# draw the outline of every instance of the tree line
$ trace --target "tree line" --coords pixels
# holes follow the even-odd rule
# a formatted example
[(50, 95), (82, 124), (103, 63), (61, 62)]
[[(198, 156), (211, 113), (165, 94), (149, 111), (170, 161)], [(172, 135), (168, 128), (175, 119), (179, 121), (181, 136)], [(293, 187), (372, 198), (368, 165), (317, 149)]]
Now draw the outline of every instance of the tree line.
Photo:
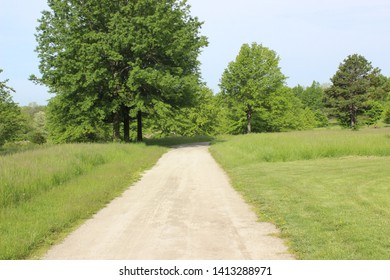
[(288, 88), (285, 84), (286, 79), (279, 66), (279, 58), (276, 52), (260, 44), (253, 43), (243, 45), (235, 61), (229, 63), (222, 76), (220, 86), (221, 90), (219, 94), (229, 110), (229, 117), (233, 126), (230, 132), (236, 133), (269, 132), (307, 129), (328, 126), (330, 120), (337, 120), (338, 124), (344, 127), (356, 129), (363, 125), (376, 125), (383, 117), (384, 123), (389, 123), (390, 89), (390, 79), (381, 74), (380, 69), (374, 67), (364, 56), (356, 54), (350, 55), (340, 64), (334, 76), (330, 79), (331, 83), (329, 86), (322, 86), (317, 82), (306, 88), (299, 85), (293, 88)]
[(244, 44), (235, 60), (228, 64), (220, 80), (220, 92), (215, 94), (201, 80), (198, 56), (207, 44), (207, 38), (199, 34), (202, 24), (197, 18), (190, 15), (190, 6), (184, 1), (175, 0), (161, 1), (148, 0), (126, 1), (90, 0), (86, 1), (66, 0), (48, 0), (49, 11), (43, 11), (36, 33), (40, 77), (31, 76), (30, 80), (47, 86), (54, 96), (45, 107), (30, 115), (29, 125), (25, 125), (28, 109), (19, 108), (11, 99), (12, 89), (7, 86), (7, 80), (0, 83), (0, 145), (8, 141), (24, 138), (40, 142), (50, 141), (56, 143), (71, 142), (122, 141), (142, 141), (144, 137), (157, 137), (171, 135), (211, 135), (225, 133), (273, 132), (308, 129), (327, 126), (330, 120), (337, 120), (340, 125), (356, 129), (363, 124), (374, 125), (381, 119), (390, 124), (390, 80), (361, 55), (353, 54), (344, 60), (331, 80), (331, 85), (327, 88), (314, 81), (309, 87), (298, 86), (291, 88), (286, 85), (286, 77), (281, 71), (279, 64), (280, 59), (276, 52), (260, 44)]
[[(0, 80), (0, 148), (7, 142), (12, 142), (16, 141), (21, 142), (30, 142), (36, 144), (42, 144), (47, 141), (48, 133), (46, 126), (46, 106), (40, 106), (35, 103), (32, 103), (28, 106), (21, 107), (12, 100), (12, 95), (13, 89), (7, 85), (8, 80)], [(4, 71), (0, 68), (0, 74)]]

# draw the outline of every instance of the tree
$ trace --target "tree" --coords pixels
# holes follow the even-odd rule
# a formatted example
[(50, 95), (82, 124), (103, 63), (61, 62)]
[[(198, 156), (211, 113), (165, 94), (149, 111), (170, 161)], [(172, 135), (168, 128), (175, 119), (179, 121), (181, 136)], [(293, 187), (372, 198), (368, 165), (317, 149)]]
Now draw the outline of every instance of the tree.
[[(383, 110), (384, 108), (383, 113), (383, 119), (384, 123), (389, 124), (390, 124), (390, 93), (389, 93), (387, 98), (387, 102), (385, 104)], [(390, 78), (389, 79), (390, 81)]]
[(373, 100), (368, 100), (365, 105), (366, 109), (365, 110), (364, 115), (366, 118), (366, 122), (367, 126), (369, 126), (373, 125), (376, 127), (378, 122), (382, 117), (384, 110), (383, 106), (380, 102)]
[(112, 135), (109, 129), (109, 125), (105, 122), (107, 110), (103, 103), (106, 99), (96, 100), (92, 95), (74, 94), (63, 92), (50, 100), (47, 109), (47, 126), (49, 133), (49, 140), (54, 143), (79, 142), (97, 142), (109, 140)]
[(21, 108), (22, 113), (26, 121), (25, 128), (25, 140), (28, 140), (33, 143), (38, 144), (42, 144), (46, 142), (48, 134), (46, 122), (46, 106), (41, 106), (35, 103), (30, 103), (29, 105)]
[[(8, 80), (0, 81), (0, 148), (6, 141), (10, 141), (15, 139), (21, 131), (23, 127), (23, 120), (20, 109), (17, 104), (13, 102), (11, 94), (15, 90), (8, 86), (7, 85)], [(4, 71), (0, 68), (0, 74)]]
[(373, 68), (371, 64), (367, 59), (360, 55), (355, 54), (347, 57), (342, 64), (341, 63), (338, 70), (331, 80), (332, 82), (332, 86), (325, 90), (325, 101), (327, 106), (332, 109), (332, 114), (337, 118), (341, 125), (355, 129), (358, 127), (358, 117), (364, 113), (364, 105), (369, 98), (369, 90), (375, 83), (380, 73), (379, 68)]
[[(294, 94), (301, 100), (303, 107), (306, 111), (306, 113), (311, 115), (314, 114), (317, 127), (324, 127), (328, 125), (328, 120), (326, 116), (324, 111), (325, 105), (323, 101), (324, 99), (324, 90), (320, 83), (313, 81), (311, 86), (305, 88), (299, 85), (293, 88)], [(307, 111), (312, 110), (312, 114)]]
[(296, 95), (301, 101), (302, 102), (304, 107), (308, 107), (309, 108), (313, 111), (321, 110), (324, 108), (323, 99), (324, 92), (319, 82), (313, 81), (311, 86), (304, 88), (301, 86), (294, 87), (293, 90)]
[(211, 89), (207, 88), (206, 86), (202, 86), (196, 94), (194, 106), (176, 109), (171, 106), (163, 106), (163, 104), (156, 105), (155, 108), (156, 113), (151, 116), (148, 121), (151, 123), (151, 127), (158, 136), (179, 135), (184, 136), (207, 135), (215, 135), (219, 129), (220, 115), (220, 110), (219, 105)]
[(281, 72), (279, 65), (279, 58), (274, 51), (255, 43), (243, 45), (235, 61), (230, 63), (223, 73), (220, 83), (221, 93), (234, 104), (234, 107), (245, 114), (246, 122), (246, 133), (252, 133), (252, 120), (254, 112), (259, 110), (263, 105), (268, 96), (283, 84), (286, 78)]
[[(138, 140), (142, 141), (142, 117), (153, 111), (154, 104), (161, 103), (179, 107), (191, 102), (193, 93), (199, 85), (199, 67), (198, 56), (202, 47), (207, 45), (206, 38), (198, 34), (202, 24), (197, 19), (190, 16), (189, 7), (184, 0), (146, 0), (126, 1), (90, 0), (86, 1), (66, 0), (51, 0), (47, 3), (52, 11), (44, 11), (38, 30), (37, 36), (41, 78), (31, 77), (47, 86), (57, 95), (49, 105), (49, 122), (56, 132), (69, 135), (65, 140), (73, 141), (78, 139), (93, 140), (106, 135), (106, 131), (97, 131), (107, 123), (112, 125), (113, 137), (118, 140), (122, 123), (123, 139), (129, 141), (130, 120), (135, 119), (138, 125), (137, 136)], [(60, 122), (70, 111), (72, 116), (65, 122)]]
[(303, 109), (304, 107), (299, 99), (294, 95), (293, 90), (286, 86), (278, 88), (275, 92), (271, 93), (269, 97), (265, 102), (265, 107), (259, 117), (260, 125), (264, 131), (271, 132), (276, 132), (309, 129), (314, 128), (316, 124), (315, 116), (309, 108)]

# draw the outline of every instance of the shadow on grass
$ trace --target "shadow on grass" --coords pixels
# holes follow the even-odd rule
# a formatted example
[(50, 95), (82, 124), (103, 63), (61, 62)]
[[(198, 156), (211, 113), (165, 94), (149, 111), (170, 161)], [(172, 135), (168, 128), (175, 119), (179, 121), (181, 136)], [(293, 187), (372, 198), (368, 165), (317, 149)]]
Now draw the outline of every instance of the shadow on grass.
[(157, 139), (145, 139), (144, 143), (148, 146), (154, 146), (173, 147), (177, 147), (181, 145), (195, 144), (195, 145), (199, 144), (203, 144), (212, 142), (216, 139), (215, 138), (211, 136), (195, 136), (191, 137), (183, 136), (176, 136), (172, 137), (168, 137)]

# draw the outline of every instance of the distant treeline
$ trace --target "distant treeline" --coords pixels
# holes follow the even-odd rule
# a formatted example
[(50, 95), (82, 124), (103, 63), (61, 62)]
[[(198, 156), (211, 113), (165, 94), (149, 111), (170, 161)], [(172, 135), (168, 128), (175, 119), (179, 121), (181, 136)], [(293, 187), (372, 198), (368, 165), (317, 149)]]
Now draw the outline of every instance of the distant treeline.
[(214, 94), (201, 80), (198, 56), (208, 43), (206, 37), (200, 35), (201, 22), (190, 14), (190, 8), (185, 1), (172, 0), (166, 1), (91, 1), (85, 2), (53, 0), (48, 3), (49, 10), (42, 12), (36, 36), (41, 77), (31, 76), (30, 80), (47, 86), (54, 96), (45, 107), (33, 105), (21, 109), (12, 101), (11, 94), (13, 90), (7, 86), (7, 80), (0, 83), (0, 144), (20, 140), (42, 143), (49, 141), (54, 143), (73, 142), (142, 141), (144, 137), (158, 137), (170, 135), (205, 135), (302, 130), (328, 126), (334, 123), (355, 129), (363, 125), (376, 125), (380, 122), (390, 123), (390, 80), (361, 55), (353, 54), (345, 59), (327, 86), (314, 82), (308, 87), (298, 86), (291, 88), (285, 85), (287, 78), (281, 71), (279, 64), (280, 59), (276, 52), (260, 44), (244, 44), (235, 60), (229, 63), (220, 80), (220, 91)]

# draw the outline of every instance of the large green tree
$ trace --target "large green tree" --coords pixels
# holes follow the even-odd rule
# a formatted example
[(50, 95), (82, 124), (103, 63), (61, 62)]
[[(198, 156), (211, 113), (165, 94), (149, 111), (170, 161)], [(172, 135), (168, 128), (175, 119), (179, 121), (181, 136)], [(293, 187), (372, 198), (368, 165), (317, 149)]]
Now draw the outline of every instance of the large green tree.
[[(2, 146), (6, 141), (10, 141), (15, 139), (21, 131), (23, 127), (24, 120), (21, 114), (20, 108), (18, 106), (12, 99), (11, 92), (15, 92), (12, 88), (7, 85), (8, 80), (0, 81), (0, 146)], [(0, 74), (4, 71), (0, 68)]]
[(326, 105), (330, 108), (332, 113), (338, 120), (341, 125), (355, 129), (358, 125), (358, 117), (364, 113), (367, 102), (370, 98), (370, 89), (378, 83), (378, 77), (380, 77), (380, 71), (378, 68), (374, 68), (366, 58), (358, 54), (354, 54), (347, 57), (340, 65), (338, 70), (335, 75), (331, 78), (332, 86), (325, 90), (325, 99)]
[(222, 76), (220, 83), (221, 93), (234, 106), (229, 106), (244, 114), (239, 118), (246, 117), (246, 133), (252, 133), (252, 122), (254, 111), (258, 112), (260, 108), (264, 107), (265, 101), (271, 93), (276, 91), (276, 89), (282, 86), (286, 78), (282, 73), (279, 64), (279, 57), (276, 52), (256, 43), (252, 43), (251, 45), (247, 44), (243, 45), (235, 61), (229, 63)]
[(129, 141), (130, 119), (136, 119), (138, 124), (138, 140), (142, 140), (142, 117), (153, 111), (153, 107), (158, 103), (181, 106), (191, 103), (192, 96), (199, 84), (199, 68), (198, 55), (207, 42), (199, 33), (202, 23), (190, 15), (190, 9), (185, 0), (137, 0), (133, 1), (121, 0), (116, 1), (102, 0), (48, 0), (50, 11), (43, 12), (37, 35), (38, 46), (37, 51), (39, 55), (42, 77), (36, 80), (48, 86), (57, 96), (49, 104), (49, 125), (55, 133), (66, 137), (60, 141), (75, 140), (94, 140), (103, 136), (99, 130), (104, 129), (104, 123), (112, 124), (113, 138), (119, 138), (122, 124), (123, 140)]

